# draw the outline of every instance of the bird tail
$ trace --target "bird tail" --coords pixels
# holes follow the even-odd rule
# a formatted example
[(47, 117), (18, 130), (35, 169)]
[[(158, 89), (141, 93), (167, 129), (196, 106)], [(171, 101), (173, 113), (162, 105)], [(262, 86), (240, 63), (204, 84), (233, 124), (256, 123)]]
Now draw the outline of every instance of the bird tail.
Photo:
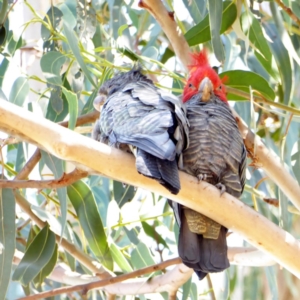
[(136, 156), (136, 165), (137, 171), (145, 176), (155, 179), (172, 193), (177, 195), (180, 189), (180, 185), (178, 169), (176, 160), (172, 161), (160, 159), (138, 148)]
[(191, 268), (193, 268), (200, 280), (204, 278), (208, 273), (220, 272), (224, 270), (230, 266), (227, 256), (227, 244), (226, 240), (227, 228), (221, 226), (219, 235), (217, 239), (204, 238), (202, 234), (198, 234), (190, 231), (186, 217), (181, 206), (181, 212), (176, 216), (180, 218), (179, 228), (180, 227), (179, 233), (178, 248), (178, 252), (184, 264)]

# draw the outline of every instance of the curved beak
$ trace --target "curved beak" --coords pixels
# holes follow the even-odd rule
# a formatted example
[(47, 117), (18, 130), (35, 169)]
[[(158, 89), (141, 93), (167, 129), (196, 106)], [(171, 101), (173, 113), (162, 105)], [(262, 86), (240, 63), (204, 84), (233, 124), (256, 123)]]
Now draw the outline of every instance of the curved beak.
[(102, 107), (106, 101), (107, 97), (105, 94), (100, 94), (94, 99), (93, 104), (94, 108), (100, 112), (102, 108)]
[(213, 91), (213, 85), (211, 81), (208, 77), (205, 77), (201, 82), (198, 89), (199, 92), (203, 94), (202, 95), (201, 100), (205, 102), (208, 102), (211, 98)]

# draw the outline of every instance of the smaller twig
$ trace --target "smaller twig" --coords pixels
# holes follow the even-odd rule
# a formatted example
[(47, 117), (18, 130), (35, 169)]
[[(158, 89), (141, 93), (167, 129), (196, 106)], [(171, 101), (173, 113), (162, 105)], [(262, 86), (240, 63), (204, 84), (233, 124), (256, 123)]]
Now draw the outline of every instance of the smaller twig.
[(51, 189), (63, 187), (67, 186), (83, 178), (88, 176), (88, 172), (77, 169), (76, 169), (70, 173), (66, 174), (64, 173), (61, 178), (52, 180), (43, 180), (39, 181), (33, 180), (0, 180), (0, 188), (10, 188), (12, 189), (29, 188), (43, 189), (46, 188)]
[(178, 257), (177, 258), (171, 259), (158, 264), (143, 268), (129, 273), (114, 277), (81, 285), (57, 288), (50, 291), (44, 292), (34, 295), (19, 298), (19, 300), (40, 299), (57, 295), (78, 291), (82, 291), (85, 293), (90, 290), (93, 289), (120, 282), (139, 276), (150, 273), (165, 269), (167, 267), (175, 264), (179, 264), (183, 261)]
[(176, 300), (176, 292), (170, 292), (168, 296), (168, 300)]
[[(56, 234), (56, 240), (58, 244), (68, 252), (76, 259), (92, 272), (96, 274), (101, 278), (106, 278), (112, 274), (111, 272), (107, 270), (100, 264), (96, 261), (93, 261), (88, 255), (84, 253), (74, 245), (64, 238)], [(46, 224), (46, 222), (42, 221), (39, 217), (35, 215), (31, 209), (31, 205), (24, 197), (20, 195), (18, 191), (14, 190), (13, 192), (17, 203), (26, 214), (37, 224), (39, 228), (43, 228)]]
[(5, 139), (1, 140), (1, 147), (3, 147), (7, 145), (10, 145), (15, 144), (21, 142), (16, 138), (11, 136)]
[[(92, 112), (84, 115), (82, 115), (78, 117), (76, 122), (76, 126), (80, 126), (85, 124), (88, 123), (92, 123), (98, 118), (99, 118), (100, 113), (96, 110)], [(62, 121), (64, 122), (59, 122), (58, 124), (64, 127), (68, 127), (68, 125), (69, 121)]]
[(27, 178), (36, 165), (40, 159), (41, 158), (41, 154), (40, 149), (36, 149), (36, 150), (32, 156), (28, 161), (20, 172), (15, 176), (14, 180), (21, 180)]
[(263, 198), (263, 201), (270, 205), (271, 205), (278, 208), (279, 206), (279, 200), (274, 198)]
[(300, 25), (300, 19), (295, 15), (291, 9), (292, 8), (287, 7), (284, 3), (279, 0), (275, 0), (276, 3), (287, 13), (294, 22), (298, 24), (299, 27)]
[(207, 280), (211, 296), (211, 298), (212, 300), (216, 300), (216, 299), (212, 283), (211, 279), (210, 274), (207, 274)]

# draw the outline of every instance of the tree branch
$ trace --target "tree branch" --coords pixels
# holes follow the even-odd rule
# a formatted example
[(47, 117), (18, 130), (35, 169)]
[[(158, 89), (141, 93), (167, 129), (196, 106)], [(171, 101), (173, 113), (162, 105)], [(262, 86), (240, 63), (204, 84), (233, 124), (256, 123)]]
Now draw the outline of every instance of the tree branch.
[[(248, 127), (243, 120), (239, 117), (237, 113), (233, 110), (235, 116), (246, 147), (256, 165), (262, 167), (266, 172), (272, 181), (273, 180), (284, 193), (300, 211), (300, 187), (298, 183), (284, 167), (280, 162), (280, 158), (272, 151), (267, 149), (259, 137), (255, 136)], [(142, 6), (150, 12), (158, 22), (173, 46), (176, 54), (183, 64), (187, 67), (190, 58), (189, 55), (190, 50), (186, 41), (180, 32), (178, 32), (175, 21), (171, 23), (166, 17), (168, 12), (160, 0), (142, 0), (143, 4)], [(180, 50), (184, 49), (184, 51)]]
[(70, 173), (66, 174), (64, 173), (61, 178), (52, 180), (40, 180), (42, 181), (34, 180), (0, 180), (0, 188), (9, 188), (13, 189), (30, 188), (42, 189), (47, 188), (52, 189), (67, 186), (83, 178), (88, 176), (88, 172), (81, 170), (75, 169)]
[(189, 54), (190, 50), (188, 45), (183, 35), (177, 25), (174, 18), (174, 12), (168, 12), (164, 6), (161, 0), (154, 1), (144, 0), (140, 0), (139, 5), (140, 7), (148, 10), (154, 17), (158, 22), (169, 39), (170, 43), (173, 48), (176, 55), (179, 58), (183, 65), (183, 67), (187, 69), (187, 67), (190, 63), (190, 59)]
[[(220, 190), (205, 182), (198, 183), (197, 179), (180, 171), (180, 180), (182, 188), (178, 195), (171, 194), (155, 181), (138, 174), (135, 168), (135, 161), (133, 156), (88, 138), (34, 114), (24, 109), (6, 101), (0, 101), (0, 128), (24, 137), (30, 136), (34, 143), (39, 144), (50, 153), (62, 159), (74, 162), (85, 166), (96, 172), (128, 184), (153, 191), (204, 214), (230, 229), (240, 234), (254, 246), (268, 253), (279, 263), (300, 278), (300, 260), (295, 260), (300, 250), (300, 243), (289, 234), (244, 204), (239, 200), (226, 193), (220, 196)], [(282, 175), (283, 168), (280, 164), (280, 169), (275, 170)], [(122, 162), (122, 172), (120, 172), (120, 162)], [(276, 240), (276, 247), (273, 246)]]
[[(94, 123), (97, 118), (99, 118), (100, 112), (95, 110), (90, 113), (83, 115), (79, 116), (76, 121), (76, 125), (74, 126), (79, 126), (83, 125), (87, 123)], [(62, 121), (64, 122), (59, 122), (58, 124), (64, 127), (68, 127), (69, 121)]]
[[(24, 297), (19, 299), (26, 300), (40, 299), (53, 296), (77, 291), (81, 291), (85, 293), (92, 289), (113, 285), (135, 277), (161, 270), (165, 269), (167, 267), (175, 264), (181, 263), (181, 259), (177, 257), (152, 266), (147, 267), (125, 274), (111, 278), (106, 279), (85, 284), (59, 288), (49, 291), (44, 292), (34, 295)], [(161, 286), (157, 287), (162, 291), (166, 291), (173, 292), (177, 290), (192, 274), (194, 271), (181, 264), (180, 265), (184, 270), (185, 268), (184, 276), (180, 276), (180, 281), (178, 276), (175, 281), (173, 276), (173, 280), (168, 282), (169, 287), (166, 289), (161, 290)], [(138, 281), (140, 282), (136, 282), (136, 289), (132, 289), (130, 294), (128, 292), (124, 295), (131, 294), (136, 294), (136, 290), (141, 293), (140, 288), (141, 280)], [(116, 291), (115, 289), (107, 288), (110, 290), (106, 292), (113, 294), (123, 294), (123, 291)], [(164, 277), (168, 276), (168, 271), (165, 275), (161, 275), (154, 278), (160, 277), (160, 282)], [(148, 281), (148, 277), (142, 280), (142, 286)], [(148, 292), (153, 292), (153, 283), (152, 287)], [(147, 291), (143, 291), (142, 293), (147, 293)]]
[(295, 15), (291, 9), (292, 8), (287, 7), (283, 2), (279, 0), (275, 0), (276, 3), (284, 10), (297, 25), (300, 26), (300, 19)]

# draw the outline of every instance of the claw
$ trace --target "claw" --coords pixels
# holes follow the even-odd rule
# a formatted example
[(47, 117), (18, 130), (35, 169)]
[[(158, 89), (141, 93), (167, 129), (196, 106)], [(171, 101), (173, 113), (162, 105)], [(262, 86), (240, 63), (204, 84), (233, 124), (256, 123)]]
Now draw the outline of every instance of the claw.
[(207, 179), (207, 174), (198, 174), (197, 177), (199, 182), (203, 180), (204, 181), (208, 180)]
[(217, 187), (219, 190), (220, 188), (220, 194), (222, 197), (222, 195), (226, 190), (225, 184), (224, 186), (222, 183), (219, 183), (214, 186)]

